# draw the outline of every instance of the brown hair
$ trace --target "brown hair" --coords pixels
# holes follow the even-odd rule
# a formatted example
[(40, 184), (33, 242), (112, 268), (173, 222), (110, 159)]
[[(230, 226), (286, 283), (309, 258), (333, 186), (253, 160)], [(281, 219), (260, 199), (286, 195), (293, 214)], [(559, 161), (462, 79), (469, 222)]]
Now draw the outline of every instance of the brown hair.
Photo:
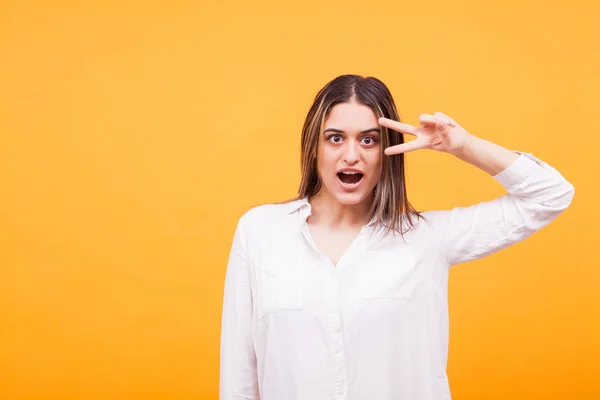
[[(317, 94), (304, 122), (301, 139), (301, 179), (297, 199), (314, 196), (321, 188), (322, 184), (317, 167), (318, 148), (324, 124), (331, 110), (335, 105), (353, 100), (371, 108), (377, 117), (384, 117), (400, 121), (393, 97), (385, 84), (377, 78), (354, 75), (341, 75), (326, 84)], [(384, 155), (384, 148), (404, 142), (403, 135), (380, 125), (381, 133), (381, 142), (382, 172), (380, 180), (374, 189), (374, 200), (368, 216), (368, 221), (376, 216), (376, 223), (385, 228), (385, 234), (396, 231), (402, 235), (413, 226), (412, 216), (422, 217), (409, 202), (406, 194), (404, 154), (390, 156)]]

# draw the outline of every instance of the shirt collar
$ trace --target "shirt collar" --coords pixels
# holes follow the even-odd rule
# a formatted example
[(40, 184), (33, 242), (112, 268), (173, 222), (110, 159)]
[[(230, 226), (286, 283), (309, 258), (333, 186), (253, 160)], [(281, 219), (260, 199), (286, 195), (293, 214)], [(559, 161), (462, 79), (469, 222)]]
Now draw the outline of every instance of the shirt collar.
[[(291, 214), (295, 212), (300, 211), (299, 216), (299, 220), (303, 223), (308, 217), (311, 213), (311, 206), (309, 202), (307, 196), (299, 199), (293, 200), (287, 204), (288, 208), (288, 214)], [(376, 215), (371, 220), (366, 226), (367, 227), (371, 226), (371, 225), (375, 224), (376, 220)]]
[(294, 213), (295, 212), (301, 208), (306, 207), (311, 208), (310, 204), (307, 197), (302, 198), (290, 201), (287, 205), (288, 209), (288, 214)]

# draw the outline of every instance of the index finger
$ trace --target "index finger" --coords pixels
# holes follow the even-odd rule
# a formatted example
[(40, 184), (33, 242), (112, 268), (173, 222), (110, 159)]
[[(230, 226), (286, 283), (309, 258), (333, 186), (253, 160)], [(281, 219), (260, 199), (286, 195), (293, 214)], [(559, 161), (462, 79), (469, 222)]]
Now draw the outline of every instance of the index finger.
[(416, 135), (418, 128), (408, 124), (403, 123), (387, 118), (381, 117), (378, 121), (380, 125), (384, 126), (398, 132), (404, 133), (412, 135)]

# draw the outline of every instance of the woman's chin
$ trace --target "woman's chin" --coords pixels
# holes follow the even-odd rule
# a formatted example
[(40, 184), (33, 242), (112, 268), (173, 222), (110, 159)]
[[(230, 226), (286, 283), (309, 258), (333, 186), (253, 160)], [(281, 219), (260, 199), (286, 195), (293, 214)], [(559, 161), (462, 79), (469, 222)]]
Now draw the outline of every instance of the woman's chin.
[(351, 206), (359, 204), (367, 200), (368, 193), (359, 192), (344, 192), (340, 193), (340, 192), (336, 193), (334, 197), (341, 205)]

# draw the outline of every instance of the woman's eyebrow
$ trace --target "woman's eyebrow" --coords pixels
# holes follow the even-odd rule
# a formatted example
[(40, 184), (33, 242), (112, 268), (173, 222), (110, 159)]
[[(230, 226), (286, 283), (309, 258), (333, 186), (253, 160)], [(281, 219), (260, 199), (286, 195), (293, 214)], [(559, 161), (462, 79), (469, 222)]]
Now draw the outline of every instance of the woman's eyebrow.
[[(360, 132), (362, 134), (374, 132), (380, 133), (380, 128), (369, 128), (371, 129), (364, 130)], [(328, 128), (324, 130), (324, 133), (331, 131), (331, 132), (340, 133), (345, 133), (344, 131), (339, 129), (333, 128)]]

